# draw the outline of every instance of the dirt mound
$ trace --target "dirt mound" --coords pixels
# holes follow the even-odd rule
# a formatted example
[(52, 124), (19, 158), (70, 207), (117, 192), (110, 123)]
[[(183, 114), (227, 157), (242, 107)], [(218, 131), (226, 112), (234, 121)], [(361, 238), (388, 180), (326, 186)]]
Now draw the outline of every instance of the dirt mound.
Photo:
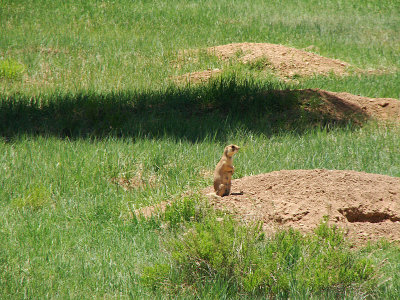
[[(245, 220), (262, 220), (265, 232), (273, 232), (280, 228), (292, 227), (304, 232), (311, 232), (327, 215), (330, 224), (335, 224), (345, 230), (350, 238), (356, 243), (364, 243), (370, 240), (374, 241), (385, 238), (391, 241), (400, 241), (400, 178), (352, 171), (346, 171), (318, 170), (285, 170), (241, 178), (232, 181), (232, 192), (237, 194), (211, 200), (216, 209), (224, 209), (239, 215)], [(212, 187), (202, 191), (206, 194), (212, 192)]]
[(265, 43), (232, 43), (234, 44), (223, 45), (207, 48), (208, 52), (214, 54), (224, 60), (235, 58), (242, 62), (247, 63), (259, 60), (264, 58), (268, 66), (280, 76), (288, 77), (292, 77), (296, 75), (303, 76), (310, 76), (316, 74), (326, 74), (333, 73), (337, 75), (348, 75), (347, 70), (351, 66), (347, 63), (339, 60), (323, 57), (313, 53), (281, 45)]
[[(326, 58), (310, 52), (280, 45), (264, 43), (235, 43), (231, 44), (218, 46), (207, 48), (206, 51), (218, 57), (223, 60), (235, 59), (244, 63), (259, 62), (265, 64), (265, 68), (270, 68), (279, 76), (287, 78), (297, 76), (309, 76), (317, 74), (327, 75), (333, 73), (337, 75), (348, 75), (349, 64), (335, 59)], [(339, 93), (313, 89), (305, 90), (283, 91), (277, 91), (277, 93), (295, 93), (299, 95), (304, 108), (307, 110), (326, 115), (335, 120), (351, 120), (358, 123), (361, 119), (374, 118), (380, 120), (400, 120), (400, 102), (398, 99), (386, 98), (371, 98), (354, 95), (343, 92)], [(223, 71), (219, 69), (214, 69), (184, 74), (173, 79), (177, 82), (203, 83), (206, 82), (211, 78), (217, 76)], [(197, 50), (189, 51), (187, 50), (182, 52), (182, 56), (189, 55)], [(354, 68), (352, 69), (363, 73), (364, 71)]]
[(338, 93), (315, 89), (305, 89), (307, 90), (287, 91), (283, 91), (280, 93), (297, 93), (302, 104), (306, 110), (320, 114), (326, 115), (335, 120), (351, 120), (355, 122), (365, 119), (372, 118), (380, 120), (400, 121), (400, 101), (392, 98), (371, 98), (359, 96), (344, 92)]
[[(292, 78), (298, 76), (328, 75), (332, 73), (339, 76), (349, 75), (350, 64), (336, 59), (326, 58), (311, 52), (276, 44), (260, 43), (234, 43), (232, 44), (216, 46), (205, 49), (209, 54), (217, 56), (220, 60), (232, 60), (244, 63), (256, 63), (258, 68), (270, 69), (277, 75), (283, 78)], [(216, 74), (221, 72), (221, 70), (207, 70), (203, 71), (189, 73), (173, 78), (177, 82), (185, 82), (198, 83), (205, 82)], [(180, 53), (181, 58), (178, 60), (185, 60), (183, 57), (192, 55), (193, 53), (197, 53), (201, 50), (185, 50)], [(353, 70), (362, 71), (352, 67)]]

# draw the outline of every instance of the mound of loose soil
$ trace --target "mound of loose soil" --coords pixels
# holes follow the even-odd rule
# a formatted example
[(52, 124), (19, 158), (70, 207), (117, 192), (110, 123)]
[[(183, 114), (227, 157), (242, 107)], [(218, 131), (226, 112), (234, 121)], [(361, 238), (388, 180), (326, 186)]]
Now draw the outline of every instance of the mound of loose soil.
[(373, 118), (377, 120), (381, 120), (400, 121), (400, 101), (392, 98), (371, 98), (359, 96), (344, 92), (338, 93), (315, 89), (305, 89), (307, 90), (281, 91), (281, 93), (297, 93), (305, 109), (316, 113), (326, 115), (333, 119), (342, 121), (349, 120), (356, 122), (364, 119)]
[[(332, 73), (339, 75), (348, 75), (349, 64), (340, 60), (323, 57), (314, 53), (281, 45), (264, 43), (232, 43), (234, 44), (223, 45), (207, 48), (206, 51), (222, 60), (235, 60), (244, 63), (251, 63), (259, 61), (266, 68), (271, 69), (274, 73), (283, 78), (291, 78), (295, 76), (301, 76), (305, 77), (315, 75), (326, 75)], [(205, 82), (216, 74), (221, 72), (221, 70), (207, 70), (203, 71), (188, 73), (173, 79), (177, 82), (187, 82), (196, 83)], [(182, 52), (182, 55), (189, 55), (197, 50), (189, 51), (187, 50)]]
[[(313, 53), (280, 45), (264, 43), (236, 43), (207, 48), (207, 51), (217, 56), (222, 60), (235, 59), (247, 63), (253, 62), (263, 58), (267, 65), (265, 67), (271, 68), (277, 74), (282, 77), (293, 77), (294, 75), (305, 76), (310, 76), (316, 74), (328, 74), (333, 73), (337, 75), (348, 75), (349, 64), (335, 59), (326, 58)], [(277, 91), (277, 93), (297, 93), (305, 105), (305, 109), (328, 116), (333, 119), (338, 120), (352, 120), (356, 122), (368, 118), (374, 118), (380, 120), (400, 120), (400, 101), (396, 99), (386, 98), (373, 98), (363, 97), (346, 93), (338, 93), (320, 90), (307, 89), (309, 90), (289, 91)], [(200, 83), (205, 82), (221, 73), (220, 69), (209, 70), (189, 73), (174, 78), (178, 82), (183, 82)], [(187, 50), (182, 53), (189, 53)]]
[[(310, 232), (319, 225), (324, 216), (328, 216), (330, 224), (335, 224), (344, 229), (348, 236), (356, 243), (364, 243), (370, 240), (374, 241), (385, 238), (391, 241), (400, 241), (400, 178), (352, 171), (318, 170), (285, 170), (241, 178), (232, 181), (232, 195), (211, 200), (215, 208), (227, 210), (238, 215), (245, 220), (253, 221), (262, 220), (264, 231), (274, 233), (277, 229), (292, 227), (304, 232)], [(212, 187), (202, 191), (206, 194), (212, 192)]]
[(207, 48), (208, 52), (214, 54), (224, 60), (235, 58), (245, 63), (252, 62), (264, 58), (268, 64), (278, 75), (286, 77), (293, 77), (294, 75), (305, 76), (310, 76), (316, 74), (323, 74), (334, 73), (337, 75), (347, 75), (347, 69), (351, 66), (347, 63), (339, 60), (323, 57), (313, 53), (281, 45), (265, 43), (232, 43), (234, 44), (223, 45)]

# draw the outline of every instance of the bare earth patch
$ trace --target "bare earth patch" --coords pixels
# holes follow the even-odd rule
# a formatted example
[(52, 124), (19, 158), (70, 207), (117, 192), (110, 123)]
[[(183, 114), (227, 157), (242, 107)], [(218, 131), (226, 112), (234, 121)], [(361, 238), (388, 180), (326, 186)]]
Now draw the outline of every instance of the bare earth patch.
[(339, 93), (326, 91), (317, 89), (305, 89), (307, 90), (281, 91), (281, 93), (298, 93), (301, 102), (305, 105), (304, 109), (328, 115), (334, 119), (339, 120), (351, 120), (355, 122), (361, 119), (367, 119), (371, 118), (382, 121), (389, 121), (400, 122), (400, 102), (398, 99), (390, 98), (372, 98), (359, 96), (344, 92)]
[[(262, 43), (233, 43), (231, 44), (223, 45), (211, 47), (206, 49), (206, 53), (217, 56), (220, 60), (235, 60), (244, 63), (250, 63), (259, 62), (263, 64), (265, 69), (269, 68), (277, 75), (283, 78), (292, 78), (296, 76), (300, 76), (304, 77), (316, 75), (327, 75), (332, 73), (339, 76), (349, 75), (350, 64), (336, 59), (326, 58), (311, 52), (276, 44)], [(184, 82), (199, 83), (204, 82), (222, 71), (220, 70), (206, 70), (202, 71), (189, 73), (173, 78), (177, 82)], [(181, 56), (188, 55), (192, 53), (196, 53), (196, 50), (186, 50), (182, 52)], [(362, 71), (354, 68), (353, 70)]]
[(262, 43), (232, 43), (234, 44), (223, 45), (207, 48), (208, 52), (214, 54), (223, 60), (235, 58), (242, 62), (247, 63), (265, 58), (269, 65), (278, 75), (286, 77), (292, 77), (296, 75), (303, 76), (310, 76), (316, 74), (326, 74), (333, 73), (337, 75), (348, 75), (347, 70), (350, 66), (348, 63), (335, 59), (326, 58), (313, 53), (298, 49), (276, 44)]
[[(391, 241), (400, 241), (400, 178), (382, 175), (351, 171), (323, 170), (318, 169), (314, 170), (285, 170), (241, 178), (232, 181), (232, 193), (242, 193), (211, 200), (214, 208), (226, 210), (238, 215), (246, 221), (262, 220), (264, 231), (272, 233), (278, 229), (292, 227), (303, 232), (310, 232), (320, 223), (324, 216), (328, 216), (330, 224), (335, 224), (346, 231), (348, 236), (357, 244), (363, 244), (369, 241), (374, 241), (385, 238)], [(212, 192), (212, 186), (202, 191), (205, 194)]]

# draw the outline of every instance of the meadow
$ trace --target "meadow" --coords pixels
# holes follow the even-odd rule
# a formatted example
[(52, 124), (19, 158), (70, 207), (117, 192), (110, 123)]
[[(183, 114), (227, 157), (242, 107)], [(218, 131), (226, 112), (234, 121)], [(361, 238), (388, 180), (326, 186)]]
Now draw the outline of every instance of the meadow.
[[(301, 238), (294, 232), (285, 232), (272, 239), (263, 238), (257, 227), (240, 226), (230, 216), (213, 212), (198, 193), (201, 189), (212, 184), (212, 172), (226, 144), (234, 143), (243, 147), (235, 162), (235, 178), (278, 170), (319, 168), (362, 171), (400, 177), (399, 126), (381, 126), (373, 121), (361, 125), (313, 116), (302, 110), (295, 96), (277, 97), (274, 90), (304, 88), (321, 88), (332, 91), (344, 91), (365, 96), (400, 98), (400, 37), (400, 2), (387, 0), (348, 1), (344, 0), (230, 1), (9, 1), (0, 3), (0, 176), (0, 298), (211, 298), (215, 299), (238, 298), (362, 298), (369, 297), (396, 299), (400, 297), (400, 248), (385, 241), (352, 250), (339, 232), (321, 226), (315, 236)], [(320, 55), (340, 59), (360, 68), (379, 71), (345, 77), (312, 77), (289, 83), (242, 65), (230, 65), (200, 51), (196, 59), (182, 57), (182, 50), (203, 48), (233, 42), (269, 42), (302, 49), (311, 46)], [(171, 78), (189, 72), (224, 67), (229, 70), (220, 78), (205, 85), (177, 85)], [(135, 209), (171, 200), (177, 202), (164, 214), (148, 219), (133, 217)], [(203, 273), (194, 271), (196, 255), (217, 271)], [(232, 260), (231, 253), (239, 242), (249, 249)], [(221, 267), (213, 253), (233, 262), (231, 269)], [(239, 267), (245, 269), (250, 265), (260, 273), (237, 273)], [(314, 278), (310, 275), (332, 268), (325, 278)], [(282, 275), (275, 281), (264, 280), (268, 273)], [(221, 239), (217, 246), (210, 233)], [(343, 276), (343, 269), (353, 271), (349, 276)], [(315, 269), (303, 266), (304, 262), (315, 265)], [(215, 218), (223, 218), (223, 223), (215, 222)], [(221, 224), (230, 230), (221, 231)]]

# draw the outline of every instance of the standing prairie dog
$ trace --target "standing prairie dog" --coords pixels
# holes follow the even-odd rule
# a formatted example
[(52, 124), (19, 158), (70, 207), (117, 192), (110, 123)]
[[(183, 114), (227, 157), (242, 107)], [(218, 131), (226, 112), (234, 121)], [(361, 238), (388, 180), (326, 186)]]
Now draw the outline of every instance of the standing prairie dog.
[(232, 144), (225, 147), (222, 157), (218, 163), (214, 172), (214, 188), (216, 195), (221, 196), (226, 196), (230, 194), (231, 186), (231, 179), (234, 172), (233, 159), (233, 155), (237, 153), (240, 147)]

